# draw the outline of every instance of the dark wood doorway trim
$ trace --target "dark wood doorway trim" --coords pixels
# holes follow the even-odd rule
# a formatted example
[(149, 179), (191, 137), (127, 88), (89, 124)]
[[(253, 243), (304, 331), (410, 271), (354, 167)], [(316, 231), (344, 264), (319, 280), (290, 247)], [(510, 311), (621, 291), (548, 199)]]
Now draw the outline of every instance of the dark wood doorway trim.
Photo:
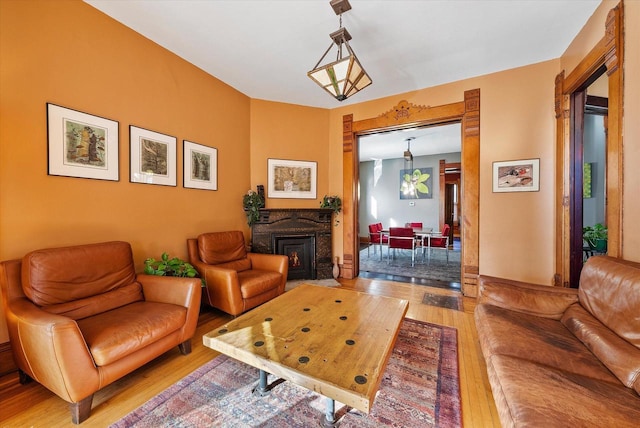
[(462, 166), (461, 249), (461, 269), (462, 291), (465, 296), (477, 296), (477, 278), (479, 271), (479, 173), (480, 123), (480, 89), (464, 91), (464, 101), (435, 107), (419, 106), (402, 101), (390, 110), (374, 118), (353, 121), (353, 115), (343, 115), (343, 235), (343, 264), (342, 276), (350, 279), (359, 275), (358, 254), (359, 249), (357, 207), (357, 191), (359, 172), (357, 136), (392, 129), (400, 129), (457, 122), (462, 122), (462, 137), (461, 162)]
[(572, 149), (576, 136), (576, 130), (573, 126), (571, 101), (575, 93), (582, 90), (597, 77), (601, 67), (605, 67), (608, 78), (608, 115), (606, 185), (607, 202), (606, 215), (608, 231), (608, 256), (621, 257), (623, 253), (622, 227), (623, 203), (623, 139), (622, 135), (623, 103), (623, 54), (624, 34), (622, 26), (623, 22), (623, 3), (621, 2), (609, 12), (605, 23), (604, 36), (567, 77), (563, 71), (557, 76), (555, 82), (556, 135), (556, 258), (556, 272), (554, 278), (554, 285), (568, 287), (571, 283), (571, 248), (572, 230), (571, 224), (572, 178)]

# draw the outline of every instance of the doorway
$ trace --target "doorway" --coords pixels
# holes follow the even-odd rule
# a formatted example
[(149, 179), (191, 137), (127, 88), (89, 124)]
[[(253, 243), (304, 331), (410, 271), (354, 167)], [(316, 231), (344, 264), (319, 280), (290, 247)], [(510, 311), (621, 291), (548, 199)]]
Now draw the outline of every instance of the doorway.
[[(360, 277), (383, 279), (460, 290), (461, 286), (461, 254), (459, 218), (461, 169), (461, 122), (450, 123), (396, 130), (387, 130), (358, 137), (358, 198), (357, 211), (359, 240), (362, 244), (359, 254)], [(380, 235), (369, 231), (379, 223), (387, 232), (390, 227), (402, 227), (411, 224), (417, 229), (433, 231), (433, 235), (417, 235), (415, 250), (396, 250), (391, 252), (394, 256), (390, 258), (385, 231), (383, 245), (379, 245)], [(450, 226), (446, 242), (437, 238), (446, 223)], [(406, 182), (407, 177), (416, 177), (416, 170), (421, 178), (414, 183)], [(436, 245), (430, 249), (431, 236)], [(416, 187), (411, 192), (408, 187)], [(454, 227), (456, 231), (454, 242)]]
[(462, 141), (461, 162), (463, 170), (461, 189), (463, 194), (460, 220), (462, 244), (461, 251), (461, 288), (465, 296), (473, 297), (477, 296), (477, 279), (479, 272), (479, 175), (480, 131), (480, 89), (464, 91), (463, 101), (437, 106), (428, 106), (415, 105), (403, 100), (383, 114), (354, 122), (352, 114), (343, 116), (343, 210), (344, 214), (343, 233), (343, 278), (352, 279), (359, 275), (359, 259), (356, 253), (359, 249), (358, 220), (356, 216), (358, 209), (358, 196), (357, 180), (359, 167), (357, 141), (358, 136), (389, 129), (399, 129), (448, 123), (460, 121), (462, 125), (461, 133)]

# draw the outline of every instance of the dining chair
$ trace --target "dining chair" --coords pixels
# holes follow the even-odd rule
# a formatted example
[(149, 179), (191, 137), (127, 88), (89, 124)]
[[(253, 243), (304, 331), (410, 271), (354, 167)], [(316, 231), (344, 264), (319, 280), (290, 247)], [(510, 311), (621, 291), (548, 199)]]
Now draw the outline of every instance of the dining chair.
[(383, 229), (382, 223), (376, 223), (368, 225), (369, 231), (369, 241), (370, 245), (367, 248), (367, 253), (368, 257), (370, 256), (369, 247), (373, 244), (374, 252), (374, 256), (377, 252), (376, 245), (380, 246), (381, 255), (382, 253), (382, 245), (387, 244), (388, 242), (388, 236), (384, 235), (380, 233)]
[(415, 250), (421, 247), (421, 243), (416, 241), (412, 227), (389, 227), (388, 253), (387, 262), (388, 264), (390, 261), (391, 248), (394, 250), (394, 257), (395, 255), (395, 249), (404, 249), (411, 250), (411, 266), (413, 267), (415, 263)]
[(446, 251), (447, 264), (449, 260), (448, 251), (449, 253), (449, 240), (450, 226), (447, 224), (445, 224), (442, 229), (441, 233), (436, 233), (435, 236), (430, 236), (428, 240), (429, 253), (429, 257), (431, 256), (431, 252), (433, 248), (440, 248)]

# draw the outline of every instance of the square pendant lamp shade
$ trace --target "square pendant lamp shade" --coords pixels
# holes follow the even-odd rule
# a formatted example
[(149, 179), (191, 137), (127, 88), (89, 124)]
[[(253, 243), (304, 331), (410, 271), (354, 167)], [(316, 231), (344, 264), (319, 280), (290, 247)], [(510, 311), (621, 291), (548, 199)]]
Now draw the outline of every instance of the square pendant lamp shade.
[[(372, 80), (363, 68), (348, 42), (352, 38), (346, 29), (341, 26), (341, 13), (351, 8), (347, 0), (331, 1), (332, 6), (340, 18), (340, 29), (330, 34), (332, 43), (313, 69), (307, 73), (309, 77), (330, 94), (339, 101), (343, 101), (371, 84)], [(331, 50), (337, 47), (336, 61), (322, 63)]]

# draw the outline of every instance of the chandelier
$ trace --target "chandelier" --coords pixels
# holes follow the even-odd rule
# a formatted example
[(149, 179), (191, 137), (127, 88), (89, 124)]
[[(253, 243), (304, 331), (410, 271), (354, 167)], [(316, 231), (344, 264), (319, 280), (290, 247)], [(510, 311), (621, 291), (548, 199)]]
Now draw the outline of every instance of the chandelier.
[[(340, 102), (355, 94), (373, 82), (358, 60), (349, 43), (352, 38), (346, 28), (342, 27), (342, 13), (352, 9), (348, 0), (331, 0), (330, 4), (339, 18), (340, 29), (330, 34), (331, 44), (312, 70), (307, 73), (310, 78)], [(333, 48), (337, 48), (335, 60), (327, 63), (322, 63)]]

